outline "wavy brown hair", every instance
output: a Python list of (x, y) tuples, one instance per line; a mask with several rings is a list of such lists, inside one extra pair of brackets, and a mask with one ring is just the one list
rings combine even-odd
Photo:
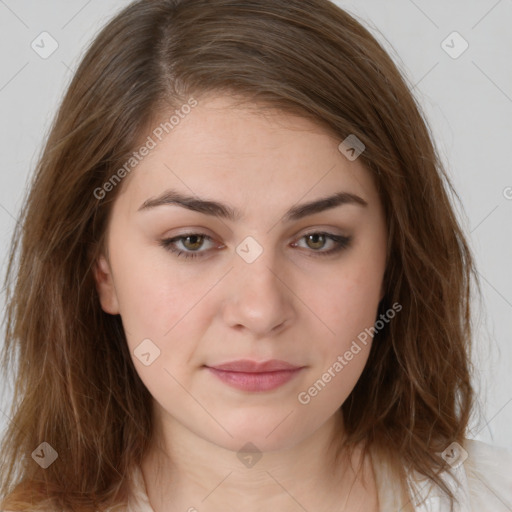
[[(363, 25), (328, 0), (145, 0), (131, 3), (103, 28), (86, 52), (65, 95), (40, 158), (13, 237), (6, 279), (5, 345), (2, 370), (14, 383), (14, 397), (0, 455), (2, 509), (29, 511), (49, 507), (69, 511), (93, 511), (124, 504), (129, 497), (129, 474), (145, 455), (153, 432), (151, 397), (132, 364), (120, 316), (102, 312), (91, 269), (104, 246), (106, 227), (113, 202), (122, 187), (122, 183), (100, 200), (93, 194), (119, 169), (164, 114), (194, 98), (199, 101), (208, 94), (228, 94), (255, 102), (262, 107), (310, 118), (341, 140), (353, 133), (367, 146), (360, 158), (372, 174), (384, 206), (388, 228), (388, 262), (384, 278), (387, 292), (379, 308), (384, 311), (397, 301), (404, 310), (376, 334), (367, 365), (342, 410), (347, 437), (345, 447), (360, 445), (382, 451), (396, 473), (400, 485), (405, 489), (406, 471), (417, 470), (454, 497), (438, 475), (447, 466), (439, 454), (453, 441), (463, 443), (473, 407), (470, 304), (473, 277), (480, 290), (472, 256), (451, 204), (450, 193), (458, 199), (434, 146), (428, 126), (408, 83), (389, 56)], [(56, 449), (59, 458), (45, 470), (30, 456), (43, 440)]]

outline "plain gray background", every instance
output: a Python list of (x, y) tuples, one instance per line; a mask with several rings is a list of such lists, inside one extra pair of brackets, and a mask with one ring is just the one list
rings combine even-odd
[[(337, 4), (361, 20), (387, 49), (406, 76), (428, 119), (441, 155), (463, 204), (463, 210), (456, 206), (475, 255), (483, 288), (483, 308), (477, 303), (474, 361), (479, 371), (477, 386), (483, 415), (471, 424), (470, 437), (512, 449), (512, 276), (510, 269), (512, 261), (512, 176), (510, 158), (512, 142), (512, 0), (451, 1), (441, 0), (338, 0)], [(130, 2), (120, 0), (0, 0), (0, 139), (1, 155), (0, 188), (0, 222), (2, 279), (5, 271), (7, 250), (28, 179), (31, 175), (57, 106), (87, 44), (114, 13)], [(7, 425), (12, 383), (0, 382), (0, 429)], [(31, 46), (33, 41), (49, 50), (52, 43), (48, 36), (39, 35), (48, 32), (59, 47), (47, 58), (42, 58)], [(4, 306), (3, 292), (0, 302)]]

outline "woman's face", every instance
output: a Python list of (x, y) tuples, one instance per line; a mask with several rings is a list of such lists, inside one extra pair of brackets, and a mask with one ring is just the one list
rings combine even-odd
[[(309, 120), (276, 112), (264, 116), (233, 106), (228, 96), (201, 100), (162, 141), (150, 134), (156, 144), (119, 186), (123, 187), (113, 206), (107, 236), (109, 257), (100, 257), (95, 273), (103, 311), (121, 316), (134, 366), (153, 398), (162, 425), (179, 424), (203, 439), (236, 451), (250, 441), (262, 451), (290, 447), (305, 439), (332, 419), (357, 382), (368, 357), (372, 337), (361, 335), (375, 323), (378, 305), (382, 297), (387, 235), (383, 210), (372, 179), (359, 160), (348, 160), (337, 147), (341, 143)], [(237, 360), (263, 361), (281, 360), (301, 369), (291, 372), (225, 372), (211, 368)], [(305, 206), (336, 194), (347, 194), (344, 201)], [(185, 196), (188, 207), (178, 201)]]

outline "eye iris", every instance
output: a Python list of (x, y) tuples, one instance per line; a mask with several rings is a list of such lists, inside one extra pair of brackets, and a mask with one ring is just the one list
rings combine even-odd
[[(312, 235), (307, 235), (308, 244), (313, 238), (317, 242), (313, 241), (313, 244), (320, 244), (319, 246), (315, 246), (311, 248), (318, 249), (322, 248), (325, 242), (325, 235), (321, 234), (310, 234)], [(318, 239), (320, 239), (320, 242), (318, 242)]]
[[(203, 238), (202, 236), (198, 235), (187, 235), (183, 240), (183, 244), (187, 249), (192, 250), (196, 250), (200, 248), (202, 244)], [(190, 239), (194, 240), (196, 241), (191, 244), (196, 247), (190, 247), (190, 245), (186, 241)]]

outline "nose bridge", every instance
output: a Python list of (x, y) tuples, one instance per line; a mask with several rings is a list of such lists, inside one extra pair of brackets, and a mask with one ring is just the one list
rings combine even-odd
[(274, 329), (291, 318), (293, 311), (293, 305), (288, 287), (283, 283), (286, 274), (280, 266), (284, 263), (274, 249), (269, 246), (265, 247), (254, 236), (247, 236), (236, 248), (235, 271), (231, 277), (229, 289), (229, 297), (224, 310), (225, 320), (231, 325), (241, 325), (252, 331), (264, 334)]

